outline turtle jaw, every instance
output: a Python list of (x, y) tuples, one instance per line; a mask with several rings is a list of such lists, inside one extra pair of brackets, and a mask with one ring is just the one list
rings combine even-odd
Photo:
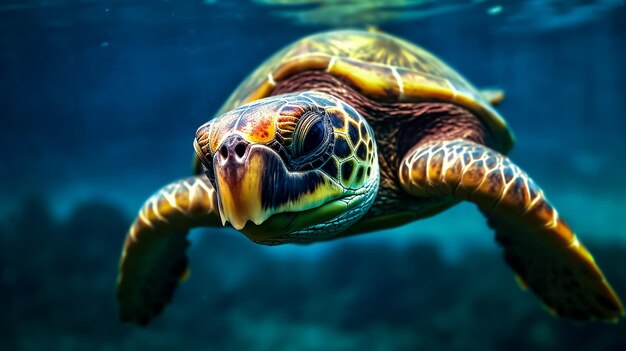
[(277, 153), (268, 147), (258, 144), (250, 145), (243, 140), (232, 139), (226, 148), (235, 152), (217, 152), (213, 160), (215, 178), (220, 216), (224, 225), (228, 222), (236, 229), (242, 232), (255, 241), (272, 239), (276, 236), (284, 234), (300, 214), (328, 203), (341, 197), (344, 189), (321, 172), (316, 170), (304, 172), (291, 172)]

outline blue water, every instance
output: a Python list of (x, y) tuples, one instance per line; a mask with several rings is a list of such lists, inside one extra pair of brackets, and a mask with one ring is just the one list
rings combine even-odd
[(624, 325), (576, 324), (555, 319), (541, 309), (535, 297), (519, 290), (499, 255), (491, 230), (473, 206), (463, 204), (441, 215), (400, 228), (349, 239), (308, 246), (261, 247), (233, 231), (193, 232), (190, 254), (192, 274), (161, 317), (144, 330), (119, 324), (114, 293), (117, 260), (127, 227), (145, 198), (165, 183), (191, 173), (192, 137), (197, 127), (208, 120), (242, 79), (272, 52), (305, 35), (330, 28), (374, 26), (424, 46), (450, 64), (477, 86), (502, 87), (507, 97), (499, 109), (518, 137), (511, 157), (537, 181), (583, 242), (587, 243), (618, 293), (626, 297), (626, 227), (622, 226), (626, 199), (624, 154), (626, 150), (626, 7), (623, 1), (406, 1), (403, 6), (350, 4), (322, 6), (307, 0), (284, 6), (264, 1), (3, 1), (0, 6), (0, 145), (4, 151), (0, 163), (0, 294), (6, 306), (0, 318), (0, 349), (245, 349), (266, 350), (363, 349), (540, 350), (574, 348), (625, 350), (626, 332)]

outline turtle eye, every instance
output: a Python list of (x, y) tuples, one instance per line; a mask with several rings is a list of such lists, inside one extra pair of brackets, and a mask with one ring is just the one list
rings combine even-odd
[(327, 137), (327, 128), (323, 118), (319, 113), (312, 112), (305, 115), (301, 118), (294, 135), (294, 158), (296, 159), (308, 156), (314, 154), (320, 149)]

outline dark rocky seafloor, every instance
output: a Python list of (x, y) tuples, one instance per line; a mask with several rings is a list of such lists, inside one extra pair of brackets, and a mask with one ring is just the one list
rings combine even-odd
[[(306, 257), (273, 255), (270, 248), (254, 245), (239, 235), (229, 235), (223, 229), (214, 235), (198, 233), (190, 252), (192, 268), (191, 278), (180, 287), (168, 308), (146, 328), (121, 324), (118, 319), (114, 290), (121, 242), (130, 218), (112, 204), (96, 201), (80, 204), (63, 220), (54, 219), (45, 201), (32, 199), (23, 203), (20, 209), (4, 218), (0, 227), (0, 296), (4, 303), (0, 331), (0, 350), (135, 350), (140, 349), (181, 350), (245, 349), (250, 350), (419, 350), (626, 350), (626, 324), (577, 323), (556, 319), (543, 310), (534, 296), (519, 289), (512, 275), (495, 250), (472, 250), (453, 261), (446, 260), (434, 244), (409, 242), (401, 248), (376, 241), (336, 241), (323, 254)], [(626, 297), (626, 265), (620, 264), (626, 256), (626, 247), (619, 245), (596, 246), (592, 242), (591, 249), (616, 291)]]

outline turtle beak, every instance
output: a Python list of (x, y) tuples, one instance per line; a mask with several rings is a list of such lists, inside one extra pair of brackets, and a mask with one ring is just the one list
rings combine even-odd
[(233, 136), (226, 139), (218, 150), (214, 158), (216, 185), (218, 189), (218, 197), (219, 209), (223, 224), (230, 223), (235, 229), (241, 230), (249, 220), (258, 225), (266, 219), (261, 201), (264, 176), (272, 151), (266, 147), (256, 146), (252, 147), (248, 142), (238, 136)]
[[(250, 143), (238, 135), (233, 135), (225, 139), (214, 155), (213, 163), (220, 215), (223, 223), (229, 222), (234, 228), (245, 233), (255, 226), (249, 225), (249, 221), (258, 227), (275, 214), (290, 212), (300, 212), (316, 207), (340, 196), (342, 189), (319, 172), (290, 172), (280, 156), (272, 149), (264, 145)], [(266, 235), (279, 234), (280, 233), (266, 233)]]

